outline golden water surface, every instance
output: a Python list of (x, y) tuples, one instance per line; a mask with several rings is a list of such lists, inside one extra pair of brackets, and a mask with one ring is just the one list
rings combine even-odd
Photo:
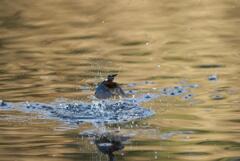
[[(95, 85), (109, 73), (119, 73), (117, 81), (123, 84), (124, 89), (128, 89), (128, 83), (140, 83), (146, 81), (155, 82), (152, 84), (146, 83), (136, 87), (140, 91), (171, 86), (184, 82), (198, 84), (198, 88), (192, 89), (193, 99), (187, 101), (177, 97), (166, 97), (142, 104), (145, 108), (150, 108), (156, 112), (153, 117), (137, 122), (120, 125), (122, 130), (130, 134), (134, 134), (125, 144), (125, 149), (121, 152), (116, 152), (117, 160), (132, 161), (181, 161), (185, 160), (194, 161), (240, 161), (240, 155), (240, 88), (239, 84), (240, 68), (240, 0), (87, 0), (0, 0), (0, 99), (15, 102), (33, 101), (38, 102), (51, 102), (58, 98), (64, 98), (85, 101), (89, 101), (94, 92)], [(88, 139), (79, 137), (80, 132), (93, 128), (89, 123), (73, 129), (59, 120), (45, 119), (36, 114), (22, 112), (16, 110), (0, 110), (0, 161), (90, 161), (107, 160)], [(214, 81), (208, 81), (208, 75), (217, 75), (218, 79)]]

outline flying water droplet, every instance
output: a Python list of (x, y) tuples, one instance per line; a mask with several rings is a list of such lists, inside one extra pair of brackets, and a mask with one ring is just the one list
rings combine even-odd
[(215, 74), (208, 76), (208, 80), (210, 81), (214, 81), (218, 80), (218, 76)]

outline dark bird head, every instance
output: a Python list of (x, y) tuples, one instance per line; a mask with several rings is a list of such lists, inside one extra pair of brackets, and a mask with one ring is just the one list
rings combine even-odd
[(112, 82), (117, 75), (118, 74), (111, 74), (113, 75), (108, 75), (107, 80), (107, 81)]

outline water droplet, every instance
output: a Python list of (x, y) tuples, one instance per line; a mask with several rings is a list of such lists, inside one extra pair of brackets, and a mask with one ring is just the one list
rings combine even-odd
[(208, 80), (211, 81), (216, 81), (218, 79), (217, 75), (210, 75), (209, 77), (208, 75)]
[(150, 94), (148, 94), (144, 97), (148, 99), (151, 98)]
[(221, 100), (226, 98), (224, 96), (220, 94), (215, 94), (217, 95), (213, 95), (210, 97), (214, 100)]

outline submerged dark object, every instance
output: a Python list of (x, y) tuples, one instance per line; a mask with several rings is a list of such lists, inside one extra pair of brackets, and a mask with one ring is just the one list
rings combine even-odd
[(115, 82), (114, 83), (114, 79), (117, 75), (118, 74), (114, 74), (112, 75), (108, 75), (107, 79), (100, 83), (97, 87), (95, 92), (95, 96), (99, 99), (105, 99), (115, 97), (122, 97), (126, 96), (123, 90), (119, 84)]
[(0, 106), (6, 106), (7, 104), (2, 100), (0, 100)]
[(109, 133), (106, 133), (102, 135), (97, 137), (95, 140), (95, 143), (98, 149), (104, 154), (108, 155), (109, 161), (114, 161), (116, 160), (114, 154), (115, 151), (118, 151), (124, 149), (124, 146), (122, 142), (127, 140), (130, 138), (128, 137), (121, 136), (115, 135), (113, 135)]

